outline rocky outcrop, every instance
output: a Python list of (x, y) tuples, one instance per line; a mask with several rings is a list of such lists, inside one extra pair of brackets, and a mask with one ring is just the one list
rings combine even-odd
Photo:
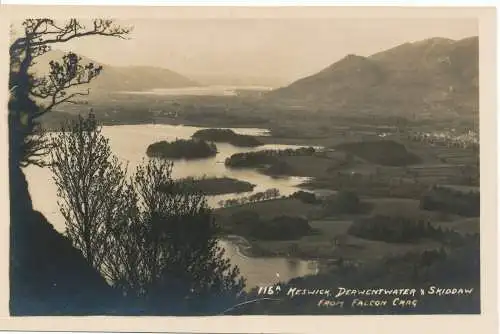
[(12, 316), (27, 315), (76, 315), (111, 314), (119, 311), (120, 295), (108, 285), (106, 281), (87, 262), (80, 252), (72, 246), (70, 241), (65, 237), (57, 232), (41, 213), (33, 210), (32, 204), (24, 174), (19, 167), (12, 167), (10, 171), (10, 207), (11, 213), (10, 236), (10, 312)]

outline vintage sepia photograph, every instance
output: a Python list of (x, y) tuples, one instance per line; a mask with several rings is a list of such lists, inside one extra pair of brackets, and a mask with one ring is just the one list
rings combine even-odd
[(273, 16), (176, 18), (109, 15), (83, 16), (73, 9), (64, 15), (14, 16), (9, 23), (8, 143), (10, 235), (9, 250), (9, 316), (158, 316), (333, 315), (478, 315), (482, 313), (481, 244), (484, 224), (496, 225), (496, 221), (482, 219), (480, 179), (480, 89), (480, 43), (482, 36), (478, 17), (430, 16), (280, 16), (277, 8)]

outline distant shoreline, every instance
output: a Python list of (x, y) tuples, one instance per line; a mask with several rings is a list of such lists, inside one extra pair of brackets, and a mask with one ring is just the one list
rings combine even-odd
[[(145, 121), (129, 122), (131, 121), (123, 122), (117, 122), (103, 121), (101, 120), (103, 127), (120, 126), (134, 126), (146, 125), (144, 126), (153, 125), (164, 125), (188, 127), (203, 129), (215, 129), (219, 128), (228, 129), (249, 129), (262, 130), (262, 133), (256, 134), (251, 136), (258, 137), (272, 137), (270, 129), (263, 127), (258, 127), (242, 124), (227, 126), (222, 126), (218, 127), (210, 124), (206, 124), (194, 122), (181, 122), (173, 120), (171, 121), (162, 120), (160, 121)], [(56, 126), (52, 125), (45, 125), (42, 123), (44, 130), (48, 132), (60, 132), (61, 125)], [(69, 117), (65, 120), (68, 121), (75, 118)], [(279, 136), (274, 138), (280, 138)]]

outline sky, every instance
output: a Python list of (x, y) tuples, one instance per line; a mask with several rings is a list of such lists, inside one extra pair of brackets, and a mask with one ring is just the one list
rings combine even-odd
[(122, 25), (135, 27), (128, 40), (111, 38), (93, 37), (78, 40), (58, 47), (75, 52), (105, 64), (120, 66), (137, 65), (152, 65), (167, 68), (194, 79), (210, 83), (231, 84), (242, 81), (247, 84), (279, 86), (316, 72), (339, 60), (348, 54), (355, 54), (365, 56), (408, 42), (412, 42), (434, 37), (457, 39), (478, 35), (477, 21), (464, 19), (416, 19), (350, 19), (328, 18), (310, 19), (284, 18), (250, 19), (169, 19), (116, 21)]

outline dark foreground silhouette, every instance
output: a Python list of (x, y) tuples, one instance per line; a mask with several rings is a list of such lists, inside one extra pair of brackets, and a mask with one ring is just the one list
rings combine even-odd
[(97, 272), (90, 267), (79, 251), (72, 247), (71, 242), (57, 232), (41, 213), (33, 210), (31, 200), (24, 175), (20, 169), (15, 167), (10, 169), (11, 221), (10, 284), (11, 291), (10, 308), (12, 315), (64, 315), (105, 314), (112, 313), (114, 306), (119, 305), (120, 296), (113, 290)]

